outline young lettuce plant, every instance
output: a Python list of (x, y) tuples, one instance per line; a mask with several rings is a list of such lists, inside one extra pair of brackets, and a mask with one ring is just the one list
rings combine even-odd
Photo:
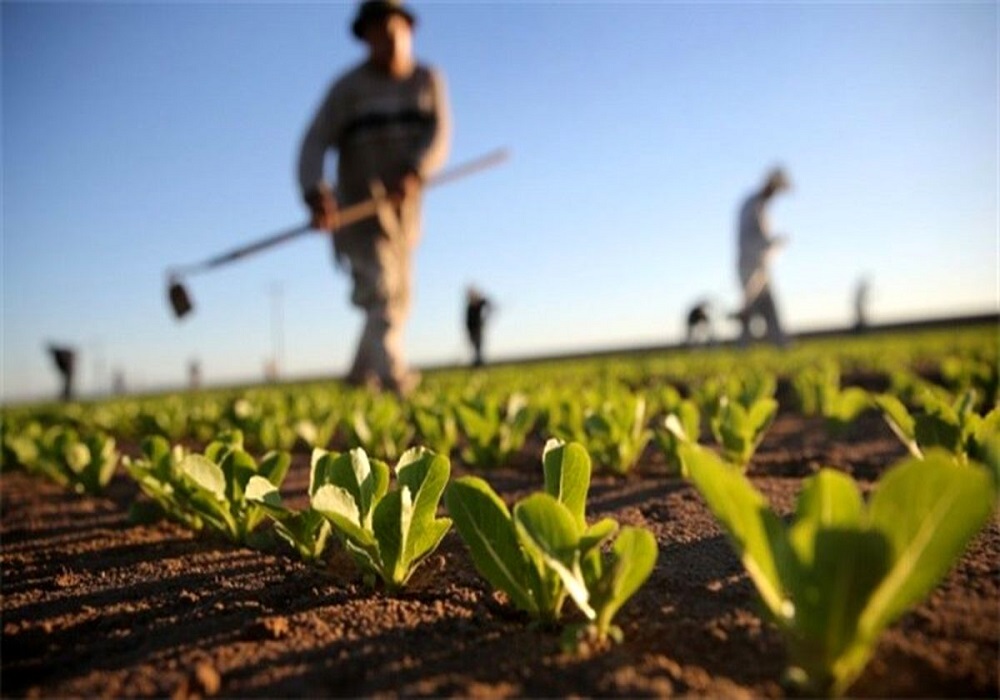
[[(570, 597), (589, 622), (566, 628), (566, 639), (574, 643), (588, 636), (602, 643), (610, 639), (621, 640), (621, 630), (611, 623), (618, 610), (639, 589), (652, 572), (658, 554), (654, 536), (644, 529), (625, 527), (614, 538), (619, 523), (608, 517), (588, 526), (584, 516), (592, 466), (587, 452), (580, 444), (549, 440), (543, 454), (544, 490), (522, 499), (511, 511), (483, 479), (469, 476), (453, 481), (445, 496), (447, 507), (480, 575), (505, 594), (512, 605), (538, 620), (549, 623), (559, 620), (565, 600)], [(609, 554), (603, 556), (601, 546), (613, 539)]]
[(44, 431), (40, 422), (33, 420), (15, 424), (8, 417), (3, 417), (2, 432), (2, 461), (0, 467), (4, 470), (15, 468), (20, 468), (32, 474), (35, 470), (40, 451), (40, 445)]
[(92, 433), (82, 437), (70, 428), (60, 434), (56, 441), (56, 452), (53, 457), (65, 471), (70, 487), (78, 493), (99, 494), (110, 481), (118, 464), (119, 454), (116, 449), (114, 438), (101, 433)]
[(188, 498), (193, 508), (207, 525), (237, 543), (246, 543), (250, 534), (259, 526), (265, 517), (264, 509), (246, 498), (246, 488), (252, 476), (260, 476), (279, 488), (287, 474), (290, 464), (290, 457), (287, 453), (273, 451), (265, 454), (259, 463), (243, 449), (242, 433), (234, 431), (207, 445), (203, 455), (189, 454), (178, 465)]
[(872, 403), (869, 393), (860, 387), (841, 387), (840, 367), (834, 362), (824, 362), (820, 366), (804, 369), (793, 378), (793, 387), (797, 396), (800, 409), (806, 415), (819, 415), (824, 418), (828, 429), (835, 435), (842, 435), (861, 413), (871, 407)]
[(414, 404), (412, 408), (413, 418), (416, 424), (421, 443), (438, 454), (449, 457), (454, 449), (458, 441), (458, 425), (453, 410), (448, 405), (426, 404)]
[(396, 460), (413, 441), (415, 430), (403, 407), (395, 396), (383, 394), (375, 396), (362, 395), (362, 404), (356, 408), (345, 422), (348, 434), (354, 445), (372, 453), (383, 455), (387, 460)]
[(696, 401), (681, 398), (669, 411), (663, 421), (662, 426), (656, 429), (653, 434), (654, 441), (664, 456), (668, 470), (674, 475), (687, 476), (681, 457), (679, 449), (681, 444), (690, 443), (697, 443), (700, 437), (701, 425), (701, 415)]
[(995, 475), (1000, 475), (998, 460), (1000, 456), (1000, 408), (994, 408), (983, 417), (975, 412), (976, 394), (974, 390), (970, 390), (954, 401), (950, 401), (935, 393), (925, 393), (922, 400), (923, 408), (912, 412), (893, 394), (880, 394), (873, 397), (873, 401), (888, 425), (912, 455), (919, 458), (929, 449), (937, 448), (947, 452), (958, 462), (976, 461), (988, 466)]
[(599, 409), (589, 412), (584, 421), (584, 428), (588, 451), (596, 462), (618, 475), (627, 474), (639, 460), (645, 447), (652, 437), (652, 432), (646, 426), (646, 403), (643, 397), (624, 392), (614, 392), (604, 401)]
[(3, 436), (4, 460), (19, 465), (29, 473), (41, 475), (62, 486), (78, 493), (97, 494), (109, 483), (117, 466), (119, 456), (113, 438), (100, 431), (92, 431), (81, 436), (75, 428), (57, 425), (43, 429), (39, 423), (31, 422), (15, 434)]
[(315, 419), (309, 418), (302, 418), (296, 421), (293, 428), (297, 437), (311, 449), (318, 448), (325, 449), (333, 438), (340, 423), (340, 417), (332, 411)]
[(985, 470), (955, 463), (941, 452), (931, 452), (924, 461), (911, 458), (886, 471), (866, 506), (854, 480), (840, 472), (826, 468), (804, 482), (792, 522), (786, 526), (744, 475), (724, 464), (710, 451), (691, 445), (682, 447), (690, 478), (725, 531), (757, 589), (766, 611), (785, 636), (790, 663), (786, 678), (806, 694), (843, 694), (866, 666), (884, 629), (927, 595), (946, 574), (990, 516), (994, 503), (994, 491)]
[(436, 517), (437, 508), (450, 476), (450, 460), (422, 447), (414, 447), (403, 453), (394, 469), (398, 488), (389, 491), (390, 469), (384, 462), (369, 458), (363, 449), (358, 448), (342, 454), (317, 450), (314, 454), (310, 488), (312, 509), (329, 520), (347, 549), (363, 571), (366, 582), (371, 586), (379, 578), (391, 593), (402, 589), (420, 564), (434, 552), (451, 526), (451, 519)]
[(202, 519), (190, 504), (179, 466), (187, 454), (180, 445), (172, 447), (167, 439), (159, 435), (152, 435), (143, 439), (140, 447), (143, 457), (135, 460), (127, 456), (122, 459), (125, 470), (138, 485), (141, 491), (153, 501), (155, 513), (143, 508), (140, 502), (134, 502), (130, 508), (129, 519), (134, 522), (141, 522), (165, 516), (195, 531), (200, 531), (203, 526)]
[(720, 377), (710, 377), (701, 382), (690, 397), (697, 403), (705, 416), (711, 420), (720, 408), (720, 403), (724, 397), (728, 401), (737, 403), (747, 410), (759, 402), (768, 399), (773, 399), (777, 386), (777, 380), (772, 372), (745, 370), (741, 372)]
[[(278, 487), (261, 476), (253, 476), (247, 484), (246, 493), (247, 500), (260, 506), (273, 522), (276, 534), (290, 545), (305, 562), (316, 563), (321, 561), (328, 545), (332, 531), (330, 521), (321, 513), (311, 506), (301, 511), (288, 508), (283, 505)], [(328, 453), (321, 449), (314, 449), (312, 454), (309, 493), (310, 499), (321, 484), (317, 476), (317, 465)]]
[(745, 470), (776, 416), (778, 407), (777, 401), (772, 398), (762, 398), (747, 407), (724, 396), (719, 399), (718, 408), (709, 421), (714, 437), (722, 448), (724, 457), (730, 462), (740, 468)]
[(471, 465), (482, 467), (492, 467), (500, 465), (520, 449), (536, 422), (536, 414), (528, 405), (526, 397), (519, 393), (511, 393), (503, 403), (498, 397), (489, 395), (459, 402), (455, 407), (456, 416), (462, 433), (466, 440), (466, 445), (462, 451), (462, 458)]

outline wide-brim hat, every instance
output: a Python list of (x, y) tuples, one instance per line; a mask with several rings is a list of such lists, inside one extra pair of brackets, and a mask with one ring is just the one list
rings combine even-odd
[(358, 13), (351, 26), (352, 34), (359, 39), (363, 39), (365, 27), (370, 21), (383, 18), (392, 14), (398, 14), (404, 17), (412, 28), (416, 23), (416, 15), (398, 0), (364, 0), (359, 7)]

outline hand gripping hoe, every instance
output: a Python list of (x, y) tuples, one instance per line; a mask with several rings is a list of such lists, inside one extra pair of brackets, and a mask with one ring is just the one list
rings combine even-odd
[[(289, 229), (280, 231), (230, 251), (225, 252), (196, 264), (172, 268), (167, 271), (168, 300), (176, 318), (181, 319), (194, 309), (191, 298), (183, 282), (183, 278), (220, 267), (294, 239), (312, 231), (311, 224), (307, 223)], [(462, 178), (501, 163), (508, 157), (507, 149), (498, 149), (449, 169), (428, 181), (426, 187), (439, 186)], [(370, 199), (339, 209), (340, 230), (349, 225), (377, 214), (390, 203), (383, 187), (379, 188)]]

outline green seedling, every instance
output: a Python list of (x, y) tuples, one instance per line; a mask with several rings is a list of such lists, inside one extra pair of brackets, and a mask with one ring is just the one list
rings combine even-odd
[(293, 428), (297, 438), (311, 449), (319, 448), (324, 449), (330, 444), (340, 423), (339, 417), (335, 412), (330, 412), (324, 416), (315, 419), (311, 418), (302, 418), (296, 421)]
[(724, 456), (729, 462), (745, 470), (776, 416), (778, 405), (774, 398), (763, 398), (756, 401), (748, 408), (723, 396), (719, 401), (719, 406), (709, 421), (715, 439), (722, 448)]
[(788, 681), (806, 695), (842, 695), (866, 666), (884, 629), (927, 595), (947, 573), (990, 516), (995, 501), (991, 482), (984, 470), (954, 463), (948, 456), (935, 450), (924, 460), (909, 458), (885, 472), (866, 506), (854, 480), (842, 473), (826, 468), (804, 482), (792, 522), (786, 525), (743, 474), (726, 466), (710, 451), (688, 444), (682, 448), (691, 479), (724, 530), (757, 589), (767, 613), (783, 633), (789, 653)]
[[(447, 507), (480, 575), (505, 594), (512, 605), (538, 620), (550, 623), (559, 620), (565, 600), (569, 597), (588, 620), (584, 625), (567, 627), (567, 640), (574, 643), (587, 636), (601, 642), (621, 638), (621, 630), (611, 623), (616, 613), (651, 574), (657, 555), (657, 546), (651, 532), (626, 526), (618, 534), (618, 523), (609, 517), (587, 526), (585, 512), (591, 472), (590, 456), (580, 444), (549, 440), (543, 454), (544, 491), (532, 494), (515, 505), (512, 513), (489, 485), (479, 477), (464, 477), (452, 483), (445, 496)], [(601, 546), (613, 539), (609, 555), (602, 557)]]
[(99, 494), (113, 477), (119, 458), (115, 440), (101, 431), (89, 430), (82, 435), (76, 428), (56, 425), (43, 429), (40, 423), (30, 422), (15, 433), (5, 431), (3, 439), (4, 464), (19, 466), (29, 473), (40, 475), (64, 487), (79, 493)]
[(762, 400), (773, 398), (777, 387), (777, 378), (769, 372), (744, 370), (744, 371), (722, 376), (709, 377), (698, 385), (691, 397), (710, 421), (720, 407), (722, 399), (737, 403), (747, 410)]
[(449, 407), (435, 404), (431, 405), (413, 404), (412, 413), (417, 429), (421, 443), (440, 455), (450, 456), (458, 441), (459, 434), (457, 421), (453, 410)]
[(389, 491), (390, 469), (384, 462), (368, 458), (364, 450), (358, 448), (344, 454), (315, 452), (310, 490), (312, 509), (327, 518), (364, 573), (366, 582), (371, 586), (379, 578), (390, 592), (403, 588), (419, 565), (434, 552), (451, 526), (451, 519), (435, 517), (439, 502), (450, 476), (450, 460), (420, 446), (405, 451), (394, 468), (398, 489)]
[(613, 394), (596, 410), (589, 412), (584, 421), (584, 429), (588, 451), (594, 461), (616, 474), (621, 475), (628, 473), (639, 460), (646, 446), (652, 437), (652, 432), (646, 426), (646, 403), (642, 397), (623, 392)]
[(4, 419), (3, 426), (2, 451), (2, 466), (4, 470), (15, 468), (20, 468), (30, 473), (36, 472), (44, 430), (40, 422), (32, 420), (16, 427), (12, 426), (10, 419)]
[(202, 455), (171, 450), (162, 439), (154, 438), (143, 446), (148, 459), (126, 464), (126, 468), (145, 491), (169, 514), (183, 522), (194, 525), (200, 523), (238, 543), (246, 543), (250, 534), (259, 526), (265, 516), (264, 508), (246, 498), (246, 487), (253, 476), (261, 476), (277, 487), (282, 483), (290, 464), (288, 453), (271, 452), (265, 455), (259, 463), (243, 449), (243, 436), (238, 430), (218, 436), (217, 440), (209, 444)]
[[(246, 491), (247, 500), (261, 507), (273, 523), (276, 534), (290, 545), (305, 562), (316, 563), (321, 562), (333, 531), (331, 525), (325, 516), (311, 507), (301, 511), (287, 508), (283, 505), (279, 490), (274, 484), (261, 476), (253, 476), (248, 483)], [(313, 471), (315, 471), (317, 451), (314, 452)]]
[(504, 402), (495, 396), (487, 395), (455, 404), (455, 412), (460, 430), (466, 441), (461, 453), (464, 461), (473, 466), (494, 467), (504, 463), (521, 448), (536, 422), (536, 414), (528, 405), (526, 397), (519, 393), (511, 393)]
[(156, 508), (151, 512), (136, 501), (130, 508), (130, 521), (144, 521), (165, 516), (195, 531), (200, 531), (203, 526), (202, 519), (194, 509), (190, 507), (187, 496), (187, 490), (183, 483), (179, 465), (187, 454), (181, 446), (171, 447), (170, 443), (159, 434), (144, 438), (141, 444), (142, 458), (134, 459), (127, 456), (123, 458), (123, 465), (126, 471), (138, 485), (141, 491), (152, 500)]
[(1000, 369), (995, 354), (991, 357), (953, 356), (945, 357), (939, 364), (943, 382), (955, 393), (965, 393), (971, 389), (978, 398), (976, 410), (985, 411), (997, 405), (1000, 400)]
[(924, 393), (921, 408), (911, 412), (900, 399), (891, 394), (881, 394), (872, 398), (874, 403), (893, 432), (912, 455), (919, 458), (929, 449), (937, 448), (947, 452), (958, 462), (976, 461), (989, 467), (995, 476), (1000, 474), (1000, 408), (994, 408), (983, 417), (975, 412), (976, 395), (974, 390), (969, 390), (956, 400), (950, 401), (937, 393)]
[(56, 440), (56, 452), (52, 457), (65, 471), (70, 487), (78, 493), (99, 494), (110, 481), (118, 464), (119, 454), (116, 449), (114, 438), (98, 433), (94, 433), (81, 437), (74, 430), (65, 430)]
[(374, 397), (363, 397), (364, 404), (354, 409), (345, 424), (351, 444), (374, 454), (383, 455), (385, 459), (396, 460), (413, 441), (415, 430), (398, 399), (391, 395), (381, 395)]
[(841, 387), (840, 367), (835, 362), (825, 362), (816, 367), (811, 367), (801, 371), (793, 378), (793, 388), (797, 397), (800, 410), (807, 416), (818, 415), (824, 418), (828, 429), (835, 435), (842, 435), (851, 424), (866, 410), (872, 407), (872, 401), (868, 392), (859, 387)]
[(667, 467), (671, 474), (687, 476), (680, 454), (680, 445), (688, 443), (697, 443), (700, 438), (701, 415), (697, 403), (691, 400), (681, 399), (672, 409), (664, 419), (661, 427), (657, 428), (653, 433), (654, 441), (664, 456)]

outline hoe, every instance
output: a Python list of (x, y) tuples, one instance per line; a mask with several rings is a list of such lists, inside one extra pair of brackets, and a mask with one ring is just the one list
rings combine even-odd
[[(211, 270), (299, 237), (314, 230), (306, 223), (268, 236), (227, 252), (222, 253), (197, 264), (167, 270), (168, 300), (176, 318), (181, 319), (194, 309), (191, 298), (182, 281), (184, 277)], [(507, 149), (499, 149), (454, 167), (429, 180), (426, 187), (442, 185), (462, 178), (498, 164), (508, 157)], [(381, 208), (389, 204), (389, 199), (383, 189), (373, 192), (372, 198), (339, 210), (339, 219), (341, 228), (378, 214)]]

